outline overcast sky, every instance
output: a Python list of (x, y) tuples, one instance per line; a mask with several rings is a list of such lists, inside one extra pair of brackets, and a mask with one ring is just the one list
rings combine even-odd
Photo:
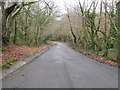
[(54, 0), (55, 3), (59, 8), (61, 12), (61, 13), (65, 13), (66, 12), (65, 9), (65, 4), (63, 3), (67, 3), (66, 4), (71, 6), (75, 6), (78, 1), (79, 0)]
[[(65, 6), (64, 2), (65, 3), (68, 5), (73, 6), (77, 5), (77, 4), (79, 0), (51, 0), (54, 1), (57, 6), (58, 6), (60, 11), (62, 12), (60, 13), (66, 13)], [(83, 1), (89, 1), (87, 2), (91, 3), (91, 1), (102, 1), (100, 0), (80, 0), (83, 4)], [(120, 1), (120, 0), (106, 0), (108, 2), (115, 1), (117, 2)], [(104, 0), (102, 0), (104, 1), (106, 1)]]
[[(65, 10), (65, 2), (67, 6), (71, 6), (72, 8), (73, 6), (77, 5), (79, 0), (51, 0), (51, 1), (54, 1), (55, 3), (58, 7), (60, 12), (63, 14), (66, 13), (66, 10)], [(91, 2), (91, 1), (101, 1), (101, 0), (80, 0), (82, 3), (83, 1), (88, 1), (88, 2)], [(23, 1), (23, 0), (7, 0), (11, 2), (11, 1)], [(38, 0), (24, 0), (25, 1), (29, 2), (29, 1), (38, 1)], [(113, 0), (103, 0), (103, 1), (106, 1), (109, 2)], [(114, 1), (117, 1), (117, 2), (120, 1), (120, 0), (114, 0)], [(0, 0), (1, 1), (1, 0)], [(4, 0), (3, 1), (4, 1)], [(47, 1), (47, 0), (46, 0)], [(48, 1), (49, 1), (49, 0)]]

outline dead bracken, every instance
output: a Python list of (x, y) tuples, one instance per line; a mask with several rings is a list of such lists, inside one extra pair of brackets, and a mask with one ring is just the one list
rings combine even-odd
[(46, 48), (47, 48), (51, 45), (46, 45), (38, 47), (32, 47), (22, 46), (11, 45), (7, 46), (4, 46), (3, 48), (4, 50), (1, 55), (2, 57), (2, 63), (0, 64), (3, 64), (7, 61), (5, 60), (14, 59), (16, 61), (22, 60), (23, 59), (33, 54), (40, 52)]

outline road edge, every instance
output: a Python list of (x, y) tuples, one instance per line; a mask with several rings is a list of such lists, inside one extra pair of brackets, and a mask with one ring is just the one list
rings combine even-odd
[(49, 50), (54, 46), (56, 46), (54, 45), (52, 46), (50, 46), (47, 48), (38, 53), (32, 55), (22, 60), (17, 62), (17, 63), (10, 67), (11, 68), (3, 71), (2, 72), (2, 77), (0, 77), (0, 80), (4, 80), (3, 79), (8, 77), (12, 74), (20, 69), (24, 66), (30, 63), (35, 60), (35, 59)]

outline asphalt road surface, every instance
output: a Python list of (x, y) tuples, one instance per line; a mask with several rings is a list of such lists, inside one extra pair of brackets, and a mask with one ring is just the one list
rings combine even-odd
[(40, 56), (35, 60), (29, 64), (28, 64), (10, 76), (10, 77), (3, 79), (3, 88), (118, 88), (118, 69), (114, 67), (104, 64), (102, 64), (94, 60), (88, 58), (73, 50), (66, 45), (62, 43), (58, 43), (57, 45), (52, 47), (49, 51), (45, 52), (44, 54)]

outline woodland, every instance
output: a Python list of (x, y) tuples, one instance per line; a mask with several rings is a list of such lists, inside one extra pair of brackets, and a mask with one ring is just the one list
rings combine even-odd
[[(81, 0), (77, 0), (77, 5), (73, 7), (70, 6), (65, 3), (64, 4), (64, 8), (65, 6), (66, 13), (62, 14), (60, 13), (59, 9), (55, 3), (54, 4), (54, 0), (41, 0), (26, 2), (25, 1), (21, 2), (10, 2), (6, 0), (5, 2), (0, 1), (0, 11), (1, 15), (0, 20), (0, 25), (2, 26), (1, 30), (1, 52), (5, 52), (4, 47), (7, 47), (11, 45), (21, 46), (34, 47), (38, 47), (44, 44), (47, 44), (49, 40), (50, 41), (59, 41), (67, 43), (73, 48), (82, 52), (85, 52), (91, 55), (93, 54), (97, 56), (101, 56), (106, 58), (107, 59), (117, 63), (120, 63), (120, 0), (119, 2), (113, 1), (115, 0), (107, 1), (99, 0), (88, 2), (85, 0), (82, 2)], [(9, 58), (7, 59), (11, 59), (13, 58)]]

